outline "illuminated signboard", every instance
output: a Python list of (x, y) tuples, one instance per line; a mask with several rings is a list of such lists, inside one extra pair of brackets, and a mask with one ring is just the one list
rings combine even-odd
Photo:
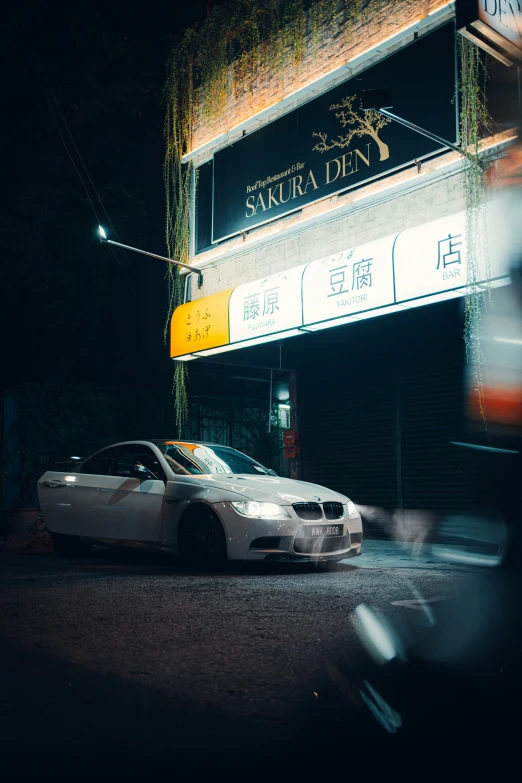
[(170, 340), (170, 357), (175, 358), (181, 356), (227, 344), (230, 342), (229, 327), (229, 301), (233, 288), (183, 305), (175, 309), (171, 319)]
[(307, 266), (303, 278), (303, 324), (311, 324), (344, 316), (394, 303), (394, 292), (393, 269), (390, 261), (395, 237), (391, 236), (314, 261)]
[(303, 325), (302, 305), (300, 292), (303, 272), (306, 266), (300, 266), (238, 287), (233, 292), (230, 299), (230, 342), (237, 342), (287, 331)]
[[(466, 294), (469, 286), (466, 252), (466, 219), (463, 211), (357, 247), (353, 247), (317, 260), (181, 306), (173, 314), (171, 332), (171, 357), (186, 360), (340, 325)], [(509, 282), (507, 263), (509, 244), (495, 229), (501, 205), (492, 203), (488, 208), (488, 250), (479, 256), (479, 270), (473, 285), (488, 280), (497, 285)]]
[(209, 244), (251, 229), (325, 197), (360, 185), (439, 151), (441, 145), (384, 117), (375, 111), (363, 112), (361, 106), (361, 91), (374, 88), (393, 87), (394, 111), (399, 115), (453, 142), (457, 139), (457, 121), (455, 94), (455, 43), (454, 26), (452, 22), (418, 39), (381, 62), (215, 153), (212, 164), (204, 164), (201, 168), (196, 200), (196, 244), (198, 252)]

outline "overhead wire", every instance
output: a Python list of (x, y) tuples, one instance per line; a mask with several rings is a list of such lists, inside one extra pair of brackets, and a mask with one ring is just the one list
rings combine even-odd
[[(43, 67), (24, 25), (21, 20), (21, 25), (30, 48), (29, 53), (34, 65), (37, 78), (50, 110), (56, 128), (66, 153), (80, 180), (98, 225), (102, 222), (95, 207), (84, 178), (70, 151), (59, 124), (49, 95), (50, 94), (80, 161), (86, 176), (111, 227), (118, 239), (118, 236), (108, 213), (90, 175), (59, 105)], [(124, 276), (131, 291), (139, 304), (140, 299), (129, 278), (126, 270), (112, 246), (109, 246), (115, 260)]]

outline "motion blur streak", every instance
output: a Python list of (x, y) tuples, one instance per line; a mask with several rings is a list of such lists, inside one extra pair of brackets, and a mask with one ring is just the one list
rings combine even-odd
[(436, 515), (430, 511), (397, 509), (393, 512), (389, 512), (384, 509), (371, 506), (356, 505), (356, 507), (363, 520), (379, 527), (392, 539), (403, 548), (410, 551), (413, 556), (418, 556), (424, 545), (431, 536), (436, 524)]
[(353, 621), (360, 638), (376, 663), (383, 664), (396, 658), (404, 658), (404, 653), (395, 633), (392, 630), (389, 624), (383, 619), (378, 617), (376, 613), (363, 604), (359, 604), (354, 611)]
[(369, 682), (365, 681), (364, 686), (367, 692), (360, 690), (361, 697), (368, 708), (377, 721), (390, 733), (395, 733), (402, 725), (402, 719), (399, 713), (392, 709), (389, 705), (370, 684)]

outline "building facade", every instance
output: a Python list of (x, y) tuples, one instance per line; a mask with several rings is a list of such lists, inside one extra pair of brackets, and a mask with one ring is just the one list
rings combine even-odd
[[(285, 463), (290, 476), (327, 485), (370, 507), (458, 510), (482, 502), (477, 485), (480, 453), (458, 445), (467, 439), (463, 392), (465, 358), (464, 299), (483, 286), (504, 285), (509, 279), (495, 228), (497, 204), (492, 198), (482, 220), (487, 248), (472, 272), (469, 260), (469, 201), (464, 156), (380, 113), (383, 108), (455, 145), (459, 139), (459, 56), (454, 4), (431, 0), (367, 3), (347, 36), (343, 13), (333, 19), (317, 43), (308, 12), (300, 64), (287, 63), (284, 69), (263, 67), (237, 87), (220, 116), (195, 118), (191, 146), (182, 161), (193, 165), (190, 219), (191, 265), (204, 271), (200, 288), (194, 275), (187, 276), (186, 302), (174, 311), (171, 326), (171, 358), (188, 363), (190, 384), (199, 389), (212, 385), (210, 366), (220, 375), (221, 388), (240, 395), (250, 382), (267, 395), (267, 411), (278, 407), (286, 433)], [(514, 134), (501, 110), (496, 123), (482, 133), (483, 156), (498, 157)], [(492, 59), (492, 70), (509, 67)]]

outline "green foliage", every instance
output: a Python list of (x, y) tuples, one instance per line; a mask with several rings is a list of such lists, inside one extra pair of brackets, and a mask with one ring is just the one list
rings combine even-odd
[(188, 402), (186, 386), (188, 375), (187, 367), (185, 362), (176, 361), (175, 365), (173, 381), (173, 389), (175, 413), (175, 423), (179, 436), (188, 415)]
[(473, 365), (475, 391), (483, 420), (486, 425), (486, 414), (484, 406), (484, 359), (480, 338), (482, 314), (490, 299), (489, 283), (479, 285), (485, 270), (485, 276), (488, 281), (490, 274), (487, 244), (485, 159), (480, 149), (480, 141), (491, 129), (491, 121), (486, 104), (485, 89), (487, 74), (484, 55), (477, 45), (459, 35), (460, 71), (460, 121), (461, 143), (467, 162), (464, 176), (467, 255), (467, 292), (465, 300), (465, 318), (464, 333), (467, 360)]
[[(369, 19), (384, 6), (389, 5), (389, 0), (315, 0), (307, 11), (305, 0), (238, 0), (217, 4), (202, 22), (184, 30), (175, 42), (171, 54), (165, 91), (166, 115), (164, 128), (166, 149), (164, 168), (166, 199), (166, 244), (171, 258), (187, 263), (190, 255), (189, 212), (193, 164), (182, 164), (182, 157), (191, 149), (195, 121), (208, 121), (228, 111), (229, 102), (246, 90), (250, 92), (259, 74), (277, 67), (283, 88), (289, 66), (298, 72), (306, 51), (306, 38), (311, 35), (314, 57), (322, 44), (324, 33), (330, 34), (332, 24), (336, 24), (347, 40), (351, 40), (353, 28), (358, 25), (362, 17)], [(187, 366), (176, 361), (173, 384), (177, 426), (181, 429), (187, 415)], [(164, 333), (166, 342), (172, 312), (183, 300), (181, 280), (177, 268), (170, 265), (167, 272), (168, 296), (168, 310)]]

